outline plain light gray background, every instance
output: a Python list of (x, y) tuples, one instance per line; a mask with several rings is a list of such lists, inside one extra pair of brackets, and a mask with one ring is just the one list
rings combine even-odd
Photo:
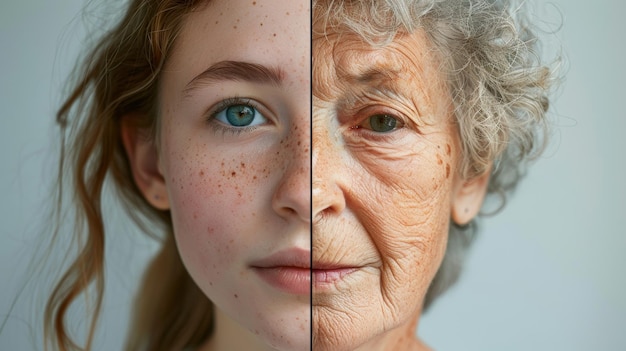
[[(626, 33), (625, 4), (616, 0), (590, 2), (558, 0), (548, 3), (535, 1), (534, 12), (546, 19), (543, 28), (553, 29), (560, 20), (555, 5), (563, 16), (563, 28), (548, 39), (552, 48), (561, 46), (566, 56), (566, 78), (552, 107), (552, 117), (557, 128), (550, 147), (534, 166), (502, 213), (482, 221), (482, 230), (470, 253), (461, 281), (434, 305), (420, 322), (419, 334), (436, 350), (626, 350), (626, 232), (622, 223), (626, 206), (626, 157), (625, 68), (626, 47), (623, 37)], [(86, 35), (84, 21), (91, 25), (113, 14), (121, 1), (105, 6), (91, 5), (86, 21), (80, 13), (85, 1), (77, 0), (50, 1), (26, 0), (0, 4), (0, 103), (2, 118), (0, 130), (0, 195), (0, 317), (6, 317), (16, 295), (28, 276), (27, 265), (46, 225), (44, 214), (49, 202), (47, 186), (52, 178), (56, 160), (53, 148), (55, 142), (54, 113), (61, 100), (63, 84), (81, 50)], [(97, 350), (120, 350), (126, 328), (131, 296), (145, 260), (154, 248), (117, 213), (108, 246), (110, 252), (105, 310), (96, 345)], [(20, 295), (0, 335), (0, 350), (42, 350), (37, 341), (39, 325), (36, 319), (43, 297), (38, 294), (36, 281)]]

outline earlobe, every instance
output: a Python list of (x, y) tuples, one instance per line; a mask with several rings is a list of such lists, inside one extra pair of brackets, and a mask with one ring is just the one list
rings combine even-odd
[(140, 128), (136, 122), (137, 116), (132, 115), (128, 115), (121, 118), (121, 135), (123, 144), (126, 151), (135, 183), (147, 201), (155, 208), (161, 210), (169, 210), (169, 202), (164, 178), (160, 169), (158, 152), (154, 141), (145, 129)]
[(468, 180), (461, 180), (459, 185), (454, 190), (452, 202), (451, 215), (453, 222), (461, 226), (468, 224), (479, 212), (486, 194), (491, 171), (491, 166), (484, 173)]

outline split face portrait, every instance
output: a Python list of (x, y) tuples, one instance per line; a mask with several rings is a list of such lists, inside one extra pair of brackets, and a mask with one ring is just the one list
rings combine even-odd
[(104, 242), (113, 236), (101, 209), (104, 184), (109, 184), (127, 213), (158, 242), (159, 249), (146, 268), (135, 298), (125, 350), (330, 350), (430, 350), (415, 334), (422, 314), (459, 277), (465, 253), (476, 230), (475, 221), (487, 194), (502, 195), (514, 187), (526, 160), (540, 152), (537, 142), (544, 131), (550, 78), (548, 69), (534, 59), (533, 34), (520, 28), (506, 1), (436, 1), (414, 0), (358, 1), (132, 0), (122, 18), (85, 57), (73, 89), (57, 114), (63, 145), (59, 166), (59, 186), (70, 184), (57, 203), (74, 208), (78, 220), (71, 239), (83, 246), (49, 297), (44, 324), (46, 344), (55, 350), (78, 350), (65, 322), (69, 305), (92, 288), (95, 303), (83, 349), (91, 350), (104, 291)]

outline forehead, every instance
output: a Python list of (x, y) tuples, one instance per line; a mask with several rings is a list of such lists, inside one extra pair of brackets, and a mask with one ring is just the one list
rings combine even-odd
[[(183, 76), (182, 79), (187, 81), (213, 63), (226, 60), (251, 62), (263, 65), (292, 67), (296, 65), (306, 65), (310, 60), (310, 13), (307, 0), (292, 1), (240, 0), (212, 0), (186, 16), (168, 61), (165, 73), (174, 71)], [(294, 73), (286, 70), (287, 75)]]
[(396, 90), (417, 90), (425, 92), (432, 90), (438, 91), (445, 88), (445, 80), (442, 73), (437, 54), (431, 45), (424, 31), (419, 30), (410, 34), (398, 34), (394, 40), (384, 46), (374, 47), (364, 41), (356, 34), (332, 34), (314, 39), (313, 44), (313, 74), (314, 96), (324, 99), (338, 92), (368, 87), (394, 88)]

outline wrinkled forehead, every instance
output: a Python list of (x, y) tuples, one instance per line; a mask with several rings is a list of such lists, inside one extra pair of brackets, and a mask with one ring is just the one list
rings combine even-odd
[(353, 33), (333, 33), (313, 38), (313, 95), (317, 98), (324, 100), (329, 100), (340, 91), (370, 87), (388, 88), (392, 87), (396, 90), (421, 90), (433, 88), (439, 89), (444, 83), (437, 54), (432, 48), (424, 31), (420, 30), (409, 34), (399, 33), (391, 42), (384, 45), (374, 46), (368, 43), (358, 35)]

